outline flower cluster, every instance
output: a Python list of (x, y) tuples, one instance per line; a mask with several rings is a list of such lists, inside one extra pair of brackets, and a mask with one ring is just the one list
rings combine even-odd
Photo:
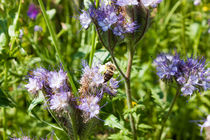
[(104, 65), (99, 64), (90, 68), (84, 61), (82, 72), (83, 72), (82, 76), (80, 80), (79, 97), (75, 97), (71, 94), (69, 86), (67, 82), (67, 73), (61, 69), (58, 71), (47, 71), (46, 69), (40, 68), (33, 70), (31, 75), (29, 77), (29, 83), (25, 85), (28, 91), (34, 94), (41, 90), (46, 96), (45, 96), (48, 100), (49, 109), (59, 112), (64, 111), (68, 111), (70, 104), (74, 104), (74, 109), (80, 109), (83, 113), (84, 120), (88, 121), (90, 119), (98, 116), (100, 109), (99, 102), (103, 97), (104, 93), (107, 93), (113, 96), (116, 95), (119, 81), (113, 78), (112, 79), (113, 71), (111, 73), (110, 77), (104, 81), (105, 77), (104, 73), (107, 67), (114, 64), (108, 63)]
[(67, 74), (61, 68), (58, 72), (56, 71), (48, 71), (42, 68), (38, 68), (32, 72), (32, 76), (31, 74), (29, 78), (29, 83), (25, 86), (28, 90), (30, 92), (34, 94), (35, 94), (40, 90), (41, 90), (48, 95), (46, 96), (49, 97), (49, 101), (50, 109), (58, 111), (63, 110), (64, 110), (67, 105), (68, 105), (70, 94), (70, 89), (67, 84)]
[(84, 111), (83, 116), (89, 116), (87, 117), (91, 118), (99, 114), (100, 107), (99, 107), (98, 103), (102, 98), (105, 92), (106, 93), (107, 93), (111, 95), (111, 96), (115, 96), (116, 95), (119, 82), (115, 79), (114, 78), (110, 78), (109, 81), (105, 82), (104, 77), (104, 72), (107, 71), (106, 67), (112, 64), (108, 63), (104, 65), (99, 64), (90, 68), (85, 61), (84, 63), (83, 61), (83, 70), (82, 68), (83, 73), (81, 78), (80, 81), (80, 85), (79, 92), (82, 98), (81, 97), (79, 108), (80, 110)]
[(188, 58), (185, 60), (180, 59), (179, 55), (177, 54), (174, 56), (167, 54), (160, 54), (154, 61), (155, 67), (156, 65), (157, 74), (161, 79), (166, 80), (170, 80), (175, 79), (177, 83), (181, 86), (181, 90), (184, 95), (192, 95), (194, 91), (199, 90), (200, 92), (200, 89), (207, 90), (210, 88), (210, 68), (206, 68), (205, 61), (204, 59), (194, 58)]
[[(131, 10), (126, 8), (137, 6), (135, 7), (138, 8), (142, 8), (143, 3), (146, 7), (147, 6), (153, 5), (154, 6), (161, 2), (161, 0), (150, 0), (148, 1), (144, 0), (142, 5), (140, 1), (136, 0), (111, 0), (105, 1), (102, 0), (97, 8), (96, 7), (95, 5), (91, 5), (87, 11), (82, 10), (82, 13), (79, 18), (81, 23), (82, 27), (86, 29), (88, 28), (90, 23), (93, 22), (96, 26), (97, 29), (103, 31), (103, 32), (110, 31), (116, 36), (118, 36), (124, 39), (124, 35), (134, 33), (140, 27), (142, 23), (141, 24), (137, 18), (135, 21), (134, 17), (129, 14)], [(135, 11), (138, 9), (134, 9), (131, 11)], [(144, 7), (143, 7), (144, 10), (146, 8)], [(140, 12), (142, 11), (137, 11)]]

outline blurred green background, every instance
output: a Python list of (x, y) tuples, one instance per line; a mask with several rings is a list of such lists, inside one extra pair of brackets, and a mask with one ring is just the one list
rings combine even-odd
[[(166, 84), (159, 80), (152, 63), (156, 56), (162, 52), (169, 53), (179, 52), (182, 57), (198, 56), (205, 57), (209, 68), (210, 52), (210, 26), (208, 22), (210, 18), (210, 3), (206, 0), (202, 0), (199, 6), (193, 5), (193, 0), (165, 0), (156, 8), (151, 10), (152, 21), (150, 27), (144, 37), (139, 43), (135, 54), (131, 80), (133, 101), (134, 109), (128, 110), (126, 104), (126, 97), (124, 91), (124, 83), (121, 77), (118, 77), (121, 81), (117, 96), (111, 99), (108, 96), (104, 101), (109, 103), (101, 109), (100, 118), (107, 121), (99, 121), (97, 128), (89, 139), (129, 139), (130, 133), (128, 124), (128, 112), (133, 113), (138, 131), (138, 139), (143, 140), (147, 140), (154, 139), (160, 127), (161, 119), (166, 112), (176, 91), (176, 87), (170, 84)], [(41, 66), (50, 70), (60, 68), (60, 63), (52, 42), (48, 29), (40, 10), (37, 20), (31, 20), (27, 15), (28, 6), (32, 3), (38, 5), (37, 0), (24, 0), (20, 12), (19, 18), (16, 20), (19, 4), (19, 0), (0, 0), (0, 86), (1, 90), (0, 103), (0, 139), (3, 139), (3, 127), (5, 123), (7, 127), (7, 138), (18, 137), (26, 135), (36, 139), (50, 137), (66, 139), (65, 134), (45, 122), (55, 125), (57, 125), (43, 105), (39, 104), (32, 110), (38, 115), (39, 119), (29, 112), (28, 108), (33, 99), (33, 95), (29, 94), (23, 85), (27, 83), (27, 75), (29, 71)], [(60, 46), (59, 49), (77, 85), (81, 72), (81, 61), (89, 58), (92, 43), (93, 25), (90, 26), (88, 30), (81, 29), (79, 21), (79, 15), (87, 0), (43, 0), (53, 26), (56, 31)], [(210, 112), (210, 91), (195, 94), (191, 97), (179, 96), (175, 106), (165, 128), (164, 135), (166, 139), (191, 140), (206, 139), (205, 132), (200, 136), (200, 128), (196, 123), (192, 123), (191, 120), (203, 120)], [(94, 62), (102, 62), (111, 60), (109, 55), (98, 40), (96, 51), (94, 57)], [(126, 68), (126, 44), (122, 44), (116, 47), (115, 53), (121, 67)], [(34, 32), (34, 25), (40, 25), (44, 31), (38, 32)], [(21, 29), (23, 33), (22, 38), (18, 37)]]

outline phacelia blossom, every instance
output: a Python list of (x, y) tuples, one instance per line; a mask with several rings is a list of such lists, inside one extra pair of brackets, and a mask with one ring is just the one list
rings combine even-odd
[(207, 118), (203, 124), (199, 124), (200, 128), (201, 126), (200, 133), (202, 135), (203, 128), (208, 127), (210, 127), (210, 115), (208, 115)]
[(194, 0), (194, 4), (195, 6), (200, 5), (201, 1), (202, 0)]
[(30, 4), (29, 7), (27, 14), (29, 17), (30, 18), (33, 20), (35, 20), (40, 11), (39, 10), (36, 5), (32, 4)]
[(9, 140), (34, 140), (29, 137), (25, 136), (24, 136), (20, 138), (12, 138)]
[(25, 86), (29, 92), (34, 93), (38, 92), (37, 91), (41, 90), (43, 86), (42, 81), (41, 83), (38, 79), (34, 78), (29, 78), (29, 83), (26, 85)]
[(86, 62), (83, 62), (83, 70), (82, 68), (83, 73), (81, 78), (80, 81), (80, 85), (79, 92), (86, 95), (87, 94), (96, 95), (100, 97), (103, 96), (104, 93), (108, 93), (113, 96), (116, 95), (117, 90), (118, 86), (118, 82), (119, 83), (116, 79), (112, 78), (107, 82), (104, 83), (104, 73), (106, 69), (105, 70), (105, 65), (100, 65), (92, 66), (92, 68), (89, 67)]
[(52, 89), (58, 89), (62, 87), (66, 82), (67, 78), (67, 74), (68, 73), (64, 72), (61, 68), (59, 72), (54, 71), (49, 73), (48, 79), (49, 85)]
[(50, 109), (58, 111), (66, 109), (68, 105), (69, 100), (70, 92), (60, 92), (62, 93), (57, 93), (51, 96), (50, 103)]
[(82, 99), (81, 100), (81, 104), (77, 107), (81, 110), (84, 111), (85, 114), (89, 116), (89, 119), (94, 117), (99, 114), (100, 109), (100, 105), (99, 107), (98, 103), (100, 99), (96, 96), (95, 97), (93, 96), (88, 96)]
[(166, 80), (170, 80), (175, 79), (177, 83), (181, 86), (181, 90), (184, 96), (185, 95), (192, 95), (194, 91), (206, 90), (210, 90), (210, 68), (206, 68), (205, 61), (204, 59), (194, 58), (188, 58), (185, 60), (180, 59), (180, 58), (177, 53), (175, 56), (174, 56), (166, 54), (160, 54), (154, 61), (155, 67), (156, 65), (157, 74), (161, 79)]
[(83, 28), (87, 29), (89, 26), (91, 22), (92, 21), (90, 16), (89, 13), (83, 10), (82, 13), (79, 18), (81, 24)]
[(150, 7), (148, 6), (155, 7), (160, 3), (163, 1), (162, 0), (142, 0), (142, 4), (143, 3), (145, 7)]
[(83, 28), (87, 29), (90, 23), (92, 22), (97, 25), (96, 26), (98, 29), (98, 27), (104, 32), (110, 30), (112, 31), (114, 35), (119, 36), (122, 38), (125, 36), (123, 34), (129, 33), (133, 33), (138, 26), (136, 25), (135, 21), (133, 21), (127, 16), (128, 17), (122, 16), (126, 13), (122, 12), (118, 12), (120, 11), (120, 7), (122, 7), (134, 5), (138, 5), (140, 3), (136, 0), (119, 0), (115, 2), (113, 1), (115, 0), (111, 0), (109, 1), (100, 1), (99, 7), (97, 8), (96, 9), (94, 5), (89, 6), (90, 8), (86, 11), (83, 10), (81, 15), (80, 16), (80, 22)]
[(24, 34), (23, 29), (20, 29), (19, 32), (19, 37), (21, 40)]
[(35, 25), (34, 27), (34, 31), (37, 32), (41, 31), (40, 32), (43, 30), (41, 26)]
[(134, 5), (138, 5), (138, 1), (136, 0), (117, 0), (116, 4), (120, 6), (125, 6)]
[(174, 56), (167, 54), (162, 54), (158, 56), (154, 61), (154, 63), (156, 67), (157, 71), (157, 75), (162, 79), (172, 79), (173, 75), (174, 77), (175, 75), (178, 70), (177, 63), (179, 63), (179, 58), (176, 54), (176, 56)]

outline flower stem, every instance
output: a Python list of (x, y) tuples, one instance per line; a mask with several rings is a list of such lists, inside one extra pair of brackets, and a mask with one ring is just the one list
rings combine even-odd
[[(18, 6), (18, 11), (13, 22), (14, 30), (14, 32), (16, 32), (16, 28), (17, 28), (18, 21), (20, 14), (20, 13), (22, 6), (22, 0), (20, 0), (19, 7)], [(12, 37), (11, 40), (11, 46), (10, 49), (12, 53), (13, 48), (15, 43), (16, 37)], [(11, 56), (11, 53), (10, 54)]]
[[(109, 50), (110, 53), (113, 61), (118, 70), (123, 77), (125, 81), (125, 86), (127, 99), (127, 103), (128, 109), (131, 109), (132, 107), (131, 91), (130, 81), (131, 71), (133, 59), (134, 53), (134, 52), (131, 48), (133, 47), (129, 47), (128, 58), (128, 64), (126, 74), (122, 71), (117, 62), (114, 55), (112, 50)], [(135, 124), (132, 114), (129, 114), (130, 122), (131, 129), (133, 134), (133, 139), (136, 140), (137, 138), (136, 133)]]
[[(128, 61), (126, 74), (125, 85), (126, 90), (127, 102), (128, 109), (131, 109), (132, 107), (131, 91), (130, 80), (132, 66), (134, 51), (133, 52), (131, 48), (133, 47), (129, 47), (128, 50), (129, 50), (128, 55), (129, 55), (128, 57)], [(131, 128), (132, 130), (133, 135), (133, 139), (135, 140), (137, 139), (135, 125), (134, 119), (131, 113), (129, 115)]]
[(6, 127), (7, 123), (7, 118), (6, 120), (7, 117), (6, 112), (6, 108), (3, 108), (3, 140), (4, 140), (8, 139), (5, 137), (7, 137), (6, 133), (7, 129), (7, 125)]
[(42, 0), (38, 0), (40, 7), (44, 17), (46, 23), (49, 30), (50, 34), (51, 35), (54, 46), (57, 53), (60, 61), (62, 64), (64, 71), (66, 71), (68, 76), (68, 79), (74, 93), (77, 94), (77, 89), (74, 83), (73, 79), (68, 70), (66, 65), (65, 64), (62, 56), (59, 50), (59, 43), (55, 32), (53, 28), (51, 23), (50, 22), (49, 18), (47, 14), (43, 3)]
[(179, 87), (176, 93), (175, 97), (174, 97), (169, 109), (168, 113), (166, 114), (165, 118), (162, 123), (161, 129), (158, 137), (158, 140), (161, 140), (161, 136), (166, 122), (170, 114), (171, 113), (177, 98), (180, 93), (180, 89)]

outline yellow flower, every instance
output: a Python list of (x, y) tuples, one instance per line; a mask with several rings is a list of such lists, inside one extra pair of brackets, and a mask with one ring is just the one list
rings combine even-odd
[(207, 6), (203, 6), (202, 10), (205, 12), (208, 11), (208, 7)]

